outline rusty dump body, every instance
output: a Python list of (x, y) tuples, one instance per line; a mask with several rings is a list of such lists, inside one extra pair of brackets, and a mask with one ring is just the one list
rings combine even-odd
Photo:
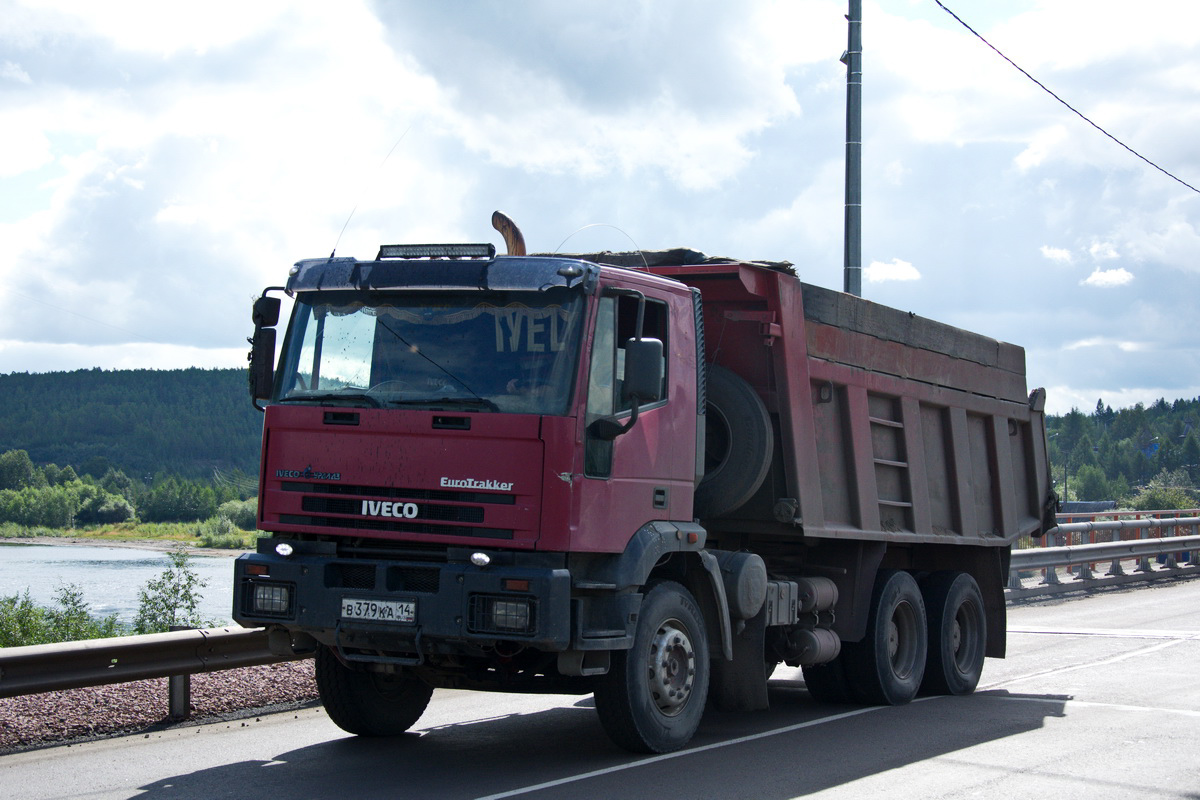
[(738, 373), (759, 393), (777, 424), (780, 440), (769, 484), (733, 517), (741, 524), (713, 521), (714, 527), (776, 532), (774, 523), (799, 523), (807, 537), (877, 540), (899, 543), (1007, 546), (1020, 536), (1039, 532), (1048, 511), (1049, 492), (1041, 392), (1026, 395), (1024, 349), (852, 296), (804, 283), (782, 270), (739, 264), (654, 269), (702, 290), (708, 361)]
[[(756, 391), (770, 415), (775, 441), (768, 475), (748, 502), (714, 518), (699, 513), (711, 549), (752, 551), (763, 557), (770, 571), (841, 575), (835, 628), (845, 640), (861, 636), (873, 577), (878, 567), (924, 571), (959, 569), (972, 574), (980, 586), (990, 615), (988, 655), (1004, 653), (1003, 588), (1010, 546), (1021, 536), (1038, 535), (1054, 525), (1055, 500), (1048, 472), (1042, 390), (1027, 392), (1023, 348), (859, 298), (802, 282), (789, 264), (710, 259), (690, 250), (646, 254), (644, 268), (696, 288), (702, 296), (706, 362), (737, 374)], [(629, 254), (597, 254), (584, 257), (626, 265), (639, 263)]]

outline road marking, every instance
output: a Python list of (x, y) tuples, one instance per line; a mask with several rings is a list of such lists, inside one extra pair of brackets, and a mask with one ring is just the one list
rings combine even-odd
[(981, 697), (988, 697), (1007, 701), (1028, 702), (1058, 705), (1066, 705), (1136, 712), (1146, 712), (1158, 714), (1172, 714), (1200, 718), (1200, 711), (1187, 709), (1141, 706), (1123, 704), (1107, 703), (1050, 697), (1033, 697), (1025, 695), (992, 695), (984, 693), (976, 693)]
[(1168, 648), (1197, 637), (1187, 637), (1167, 640), (1116, 656), (1098, 661), (1038, 671), (1019, 676), (1008, 678), (978, 688), (981, 690), (993, 689), (1036, 678), (1066, 673), (1074, 671), (1113, 664)]
[(1105, 637), (1136, 638), (1182, 640), (1200, 640), (1200, 631), (1179, 631), (1136, 629), (1077, 628), (1067, 629), (1051, 629), (1046, 627), (1009, 625), (1007, 629), (1009, 633), (1097, 636)]
[[(681, 757), (689, 756), (792, 732), (861, 715), (893, 708), (892, 706), (870, 706), (785, 727), (693, 748), (664, 754), (610, 767), (478, 798), (475, 800), (501, 800), (606, 775), (659, 763)], [(914, 703), (935, 699), (936, 697), (915, 698)]]

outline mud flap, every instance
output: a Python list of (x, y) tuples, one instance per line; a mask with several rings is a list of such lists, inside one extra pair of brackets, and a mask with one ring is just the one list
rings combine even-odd
[(765, 644), (767, 608), (765, 604), (757, 615), (744, 623), (744, 627), (732, 636), (732, 660), (713, 659), (709, 697), (717, 709), (723, 711), (750, 711), (769, 709), (767, 664), (765, 658)]

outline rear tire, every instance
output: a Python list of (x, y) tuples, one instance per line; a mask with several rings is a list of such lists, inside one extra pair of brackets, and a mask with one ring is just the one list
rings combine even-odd
[(845, 661), (846, 676), (854, 696), (863, 703), (881, 705), (899, 705), (911, 702), (921, 685), (925, 667), (928, 642), (925, 607), (919, 587), (911, 575), (904, 571), (881, 570), (876, 578), (869, 615), (866, 635), (862, 641), (846, 645), (841, 656)]
[(684, 748), (697, 729), (705, 707), (709, 684), (709, 657), (706, 631), (698, 605), (686, 588), (676, 582), (661, 582), (652, 586), (643, 598), (631, 650), (612, 653), (610, 671), (600, 678), (595, 690), (596, 709), (604, 730), (616, 744), (630, 751), (640, 753), (664, 753)]
[(352, 670), (340, 661), (328, 647), (320, 646), (315, 653), (315, 674), (320, 697), (330, 719), (342, 729), (356, 735), (377, 737), (399, 735), (414, 725), (429, 704), (433, 689), (422, 680), (403, 670), (397, 673), (384, 673)]
[(976, 581), (971, 575), (961, 572), (937, 572), (924, 581), (922, 589), (928, 617), (928, 652), (922, 692), (929, 694), (965, 695), (975, 691), (981, 676), (986, 649), (987, 629), (983, 599)]

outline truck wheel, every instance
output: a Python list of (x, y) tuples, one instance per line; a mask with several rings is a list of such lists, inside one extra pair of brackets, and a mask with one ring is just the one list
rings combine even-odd
[(709, 657), (706, 630), (698, 605), (686, 588), (676, 582), (660, 582), (651, 587), (642, 601), (632, 649), (613, 653), (609, 672), (595, 686), (595, 705), (602, 725), (612, 741), (629, 751), (641, 753), (664, 753), (680, 749), (690, 740), (698, 726), (705, 707), (709, 683)]
[(428, 705), (433, 689), (422, 680), (404, 671), (392, 674), (352, 670), (342, 663), (328, 647), (320, 646), (315, 653), (315, 676), (321, 700), (330, 719), (341, 728), (350, 733), (363, 736), (393, 736), (405, 732), (417, 721)]
[(695, 515), (701, 519), (719, 516), (737, 509), (752, 497), (765, 479), (771, 463), (774, 439), (771, 419), (764, 404), (752, 387), (734, 373), (716, 365), (709, 365), (707, 371), (707, 400), (705, 424), (704, 476), (695, 491)]
[(884, 705), (898, 705), (911, 702), (921, 685), (928, 646), (925, 608), (919, 587), (911, 575), (903, 571), (881, 570), (876, 579), (869, 614), (866, 635), (862, 641), (846, 645), (842, 654), (853, 695), (863, 703)]
[(961, 572), (936, 572), (921, 586), (928, 617), (928, 653), (922, 691), (929, 694), (964, 695), (974, 691), (981, 676), (986, 646), (986, 620), (982, 596), (977, 583), (971, 575)]

